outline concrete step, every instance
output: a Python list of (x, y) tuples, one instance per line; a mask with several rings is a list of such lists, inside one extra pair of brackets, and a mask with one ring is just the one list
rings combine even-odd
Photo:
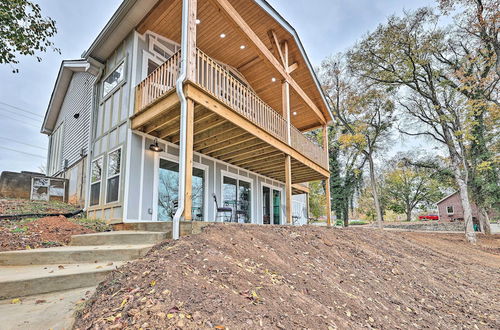
[(75, 319), (75, 312), (81, 309), (86, 300), (88, 300), (95, 291), (95, 286), (87, 288), (81, 288), (64, 291), (35, 295), (21, 298), (21, 302), (16, 304), (12, 304), (10, 299), (0, 301), (0, 328), (5, 329), (28, 330), (37, 330), (58, 329), (56, 330), (72, 329)]
[(101, 282), (108, 273), (124, 263), (122, 262), (112, 262), (108, 263), (74, 264), (50, 265), (16, 266), (4, 266), (0, 267), (0, 299), (8, 299), (66, 290), (94, 286)]
[(70, 246), (85, 246), (108, 245), (140, 244), (156, 244), (167, 238), (167, 232), (132, 231), (114, 231), (112, 232), (107, 232), (91, 234), (77, 235), (73, 235), (70, 242)]
[(68, 246), (49, 248), (43, 248), (28, 250), (0, 252), (0, 266), (44, 265), (53, 264), (65, 264), (88, 263), (123, 261), (132, 260), (144, 256), (153, 245), (147, 244), (145, 245), (117, 245), (95, 246)]

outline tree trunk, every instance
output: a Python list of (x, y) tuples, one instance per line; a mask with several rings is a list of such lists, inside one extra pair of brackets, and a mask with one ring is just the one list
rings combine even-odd
[(406, 211), (406, 219), (409, 223), (411, 220), (411, 214), (412, 212), (410, 208), (408, 207)]
[(491, 229), (489, 217), (488, 213), (486, 208), (482, 208), (478, 210), (479, 220), (481, 227), (483, 233), (487, 235), (491, 235)]
[(373, 197), (374, 199), (375, 209), (377, 217), (377, 224), (378, 228), (382, 229), (383, 227), (382, 223), (383, 221), (382, 211), (380, 205), (378, 191), (376, 182), (374, 165), (372, 156), (373, 155), (369, 154), (368, 155), (370, 178), (371, 185)]
[(460, 175), (457, 175), (456, 180), (459, 187), (459, 191), (464, 214), (465, 229), (466, 239), (471, 243), (476, 244), (476, 236), (473, 225), (472, 212), (471, 204), (470, 203), (466, 181), (462, 179)]

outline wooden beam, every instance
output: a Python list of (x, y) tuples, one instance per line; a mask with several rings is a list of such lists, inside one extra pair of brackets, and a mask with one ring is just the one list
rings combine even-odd
[(153, 119), (162, 114), (169, 112), (173, 108), (179, 105), (179, 100), (178, 96), (175, 92), (174, 90), (168, 93), (151, 106), (142, 110), (131, 117), (131, 129), (138, 129), (142, 126), (148, 123)]
[(314, 112), (322, 124), (328, 123), (323, 114), (312, 100), (307, 95), (289, 74), (286, 69), (282, 66), (273, 54), (269, 50), (262, 41), (241, 16), (235, 8), (230, 4), (228, 0), (210, 0), (213, 5), (231, 22), (233, 26), (243, 34), (250, 44), (254, 45), (257, 50), (259, 56), (274, 69), (278, 71), (282, 77), (282, 78), (287, 80), (298, 95)]
[(226, 140), (216, 144), (200, 150), (201, 153), (206, 154), (210, 154), (216, 151), (222, 150), (226, 148), (246, 142), (255, 139), (251, 134), (246, 133), (246, 134), (237, 138)]
[(246, 63), (242, 65), (237, 68), (238, 71), (242, 72), (248, 69), (258, 63), (262, 61), (262, 58), (258, 56), (257, 56)]
[(279, 160), (283, 157), (283, 153), (278, 151), (273, 151), (266, 154), (260, 154), (253, 157), (255, 158), (251, 158), (244, 161), (235, 162), (231, 163), (237, 166), (251, 166), (255, 164), (257, 165), (265, 160), (266, 161)]
[(195, 103), (191, 100), (187, 100), (187, 109), (186, 144), (185, 181), (185, 195), (184, 220), (188, 221), (192, 221), (192, 182), (193, 160), (193, 141), (194, 119), (194, 113)]
[(267, 152), (267, 151), (276, 150), (275, 148), (271, 146), (266, 143), (262, 143), (262, 144), (248, 149), (247, 151), (242, 152), (238, 152), (233, 155), (225, 157), (226, 161), (230, 163), (238, 161), (244, 160), (255, 157), (255, 154), (259, 154)]
[(276, 58), (281, 60), (283, 67), (287, 67), (285, 63), (285, 58), (283, 53), (281, 49), (281, 45), (280, 44), (277, 36), (274, 30), (271, 30), (267, 32), (272, 45), (272, 50), (274, 51)]
[(259, 140), (255, 140), (248, 143), (246, 143), (242, 145), (236, 145), (218, 152), (213, 152), (212, 157), (218, 158), (222, 158), (223, 159), (229, 155), (233, 156), (235, 153), (239, 153), (243, 149), (247, 150), (254, 147), (262, 145), (265, 142), (263, 142)]
[(259, 127), (240, 115), (212, 96), (206, 93), (197, 86), (193, 84), (188, 83), (186, 87), (186, 94), (200, 104), (206, 107), (232, 123), (245, 130), (261, 140), (266, 142), (287, 154), (291, 155), (294, 159), (316, 171), (325, 177), (329, 176), (329, 171), (323, 167), (324, 165), (319, 164), (301, 154), (289, 145), (276, 138), (268, 132)]
[(188, 8), (188, 20), (187, 43), (187, 73), (186, 80), (196, 81), (196, 71), (197, 49), (196, 43), (197, 27), (196, 21), (197, 17), (197, 0), (186, 0), (189, 1)]
[(239, 128), (228, 122), (225, 122), (219, 126), (203, 132), (197, 132), (195, 129), (195, 143), (200, 143), (213, 138), (219, 135), (229, 132), (239, 130)]
[[(207, 111), (195, 117), (194, 123), (195, 127), (195, 132), (197, 131), (202, 132), (206, 130), (208, 130), (222, 123), (223, 122), (217, 115), (210, 111)], [(178, 143), (179, 141), (179, 137), (172, 139), (171, 143)]]
[(231, 140), (236, 141), (238, 141), (238, 137), (239, 138), (243, 136), (248, 136), (248, 133), (243, 130), (240, 130), (236, 133), (230, 131), (207, 140), (203, 142), (197, 143), (195, 145), (195, 149), (198, 150), (207, 150), (207, 148), (209, 148), (213, 146), (217, 146), (224, 142)]
[(161, 129), (171, 124), (176, 121), (178, 121), (180, 117), (180, 112), (175, 111), (171, 111), (164, 115), (162, 116), (157, 119), (155, 119), (150, 123), (144, 126), (143, 132), (149, 134), (154, 131)]
[[(325, 181), (326, 191), (326, 207), (327, 225), (331, 227), (331, 200), (330, 181), (330, 177), (329, 175)], [(329, 134), (328, 125), (324, 125), (323, 128), (323, 149), (327, 156), (328, 157), (329, 157), (328, 144), (328, 138)]]
[(309, 194), (310, 193), (310, 189), (307, 187), (303, 186), (299, 184), (292, 184), (292, 188), (298, 190), (303, 191), (301, 192)]
[(300, 65), (296, 62), (297, 63), (294, 63), (288, 67), (288, 70), (287, 70), (289, 74), (295, 71), (299, 66)]

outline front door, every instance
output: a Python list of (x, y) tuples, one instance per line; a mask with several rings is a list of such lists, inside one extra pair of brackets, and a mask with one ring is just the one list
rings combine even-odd
[(281, 224), (281, 191), (276, 189), (271, 188), (263, 185), (262, 190), (262, 196), (263, 218), (263, 224), (274, 224), (278, 225)]

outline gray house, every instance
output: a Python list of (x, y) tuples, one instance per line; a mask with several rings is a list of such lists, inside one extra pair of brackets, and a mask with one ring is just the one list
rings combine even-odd
[(41, 131), (50, 137), (47, 167), (49, 175), (69, 179), (69, 201), (83, 205), (89, 217), (105, 219), (113, 224), (172, 221), (178, 211), (184, 220), (207, 221), (233, 221), (261, 224), (305, 224), (308, 217), (308, 181), (329, 179), (327, 147), (311, 141), (302, 133), (319, 128), (325, 133), (332, 116), (322, 91), (295, 30), (264, 0), (124, 0), (104, 29), (80, 59), (62, 62)]

